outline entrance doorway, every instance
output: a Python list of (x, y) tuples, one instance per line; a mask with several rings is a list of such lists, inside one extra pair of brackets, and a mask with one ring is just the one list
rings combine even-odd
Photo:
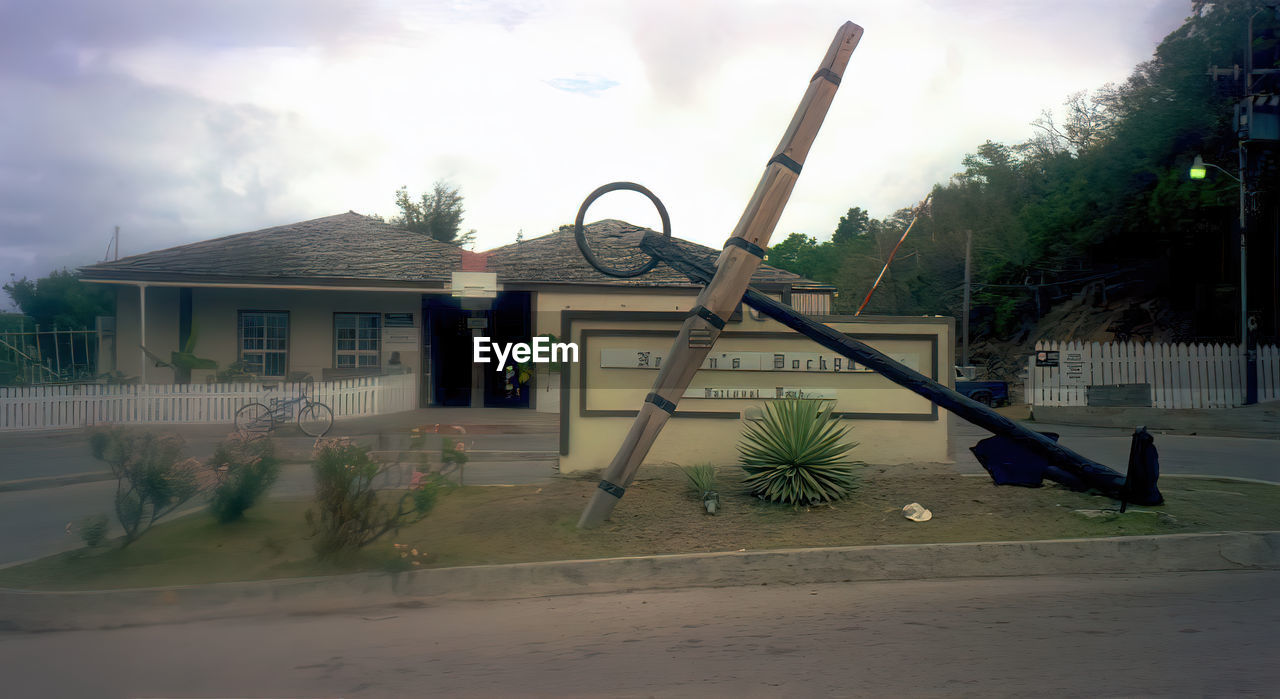
[[(531, 390), (528, 385), (531, 375), (521, 382), (521, 368), (510, 364), (499, 372), (496, 363), (477, 365), (473, 362), (473, 336), (488, 336), (493, 343), (531, 342), (531, 294), (527, 292), (501, 292), (486, 308), (473, 310), (465, 307), (461, 299), (433, 295), (423, 298), (424, 329), (427, 333), (429, 367), (424, 367), (424, 376), (429, 373), (430, 391), (424, 391), (434, 405), (461, 407), (480, 405), (487, 407), (529, 407)], [(466, 305), (471, 306), (475, 300), (468, 299)]]

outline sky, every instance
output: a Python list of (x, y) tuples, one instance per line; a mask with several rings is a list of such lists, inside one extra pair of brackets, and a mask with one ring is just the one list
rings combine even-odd
[[(865, 31), (774, 235), (775, 243), (793, 231), (827, 239), (847, 209), (859, 205), (878, 218), (911, 205), (961, 168), (961, 158), (986, 140), (1019, 143), (1034, 133), (1029, 123), (1072, 93), (1123, 80), (1190, 11), (1190, 0), (928, 0), (546, 1), (120, 0), (0, 0), (0, 279), (41, 276), (103, 259), (114, 226), (120, 226), (120, 256), (344, 212), (394, 216), (396, 188), (425, 193), (440, 178), (459, 188), (466, 201), (463, 228), (477, 230), (477, 251), (544, 234), (572, 222), (583, 199), (599, 185), (624, 179), (648, 186), (669, 209), (674, 235), (719, 248), (735, 225), (826, 49), (843, 21), (854, 21)], [(658, 216), (643, 196), (622, 191), (596, 201), (587, 220), (614, 218), (660, 229)]]

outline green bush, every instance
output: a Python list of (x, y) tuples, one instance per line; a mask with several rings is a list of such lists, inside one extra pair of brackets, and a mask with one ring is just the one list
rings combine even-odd
[(767, 403), (762, 420), (748, 422), (738, 447), (742, 467), (748, 475), (744, 482), (751, 493), (767, 501), (797, 505), (822, 503), (842, 499), (853, 486), (853, 466), (863, 464), (844, 459), (847, 452), (856, 447), (856, 443), (841, 443), (848, 431), (832, 413), (833, 407), (812, 399), (787, 399)]
[(97, 548), (105, 542), (109, 526), (108, 516), (104, 514), (98, 514), (83, 518), (76, 523), (75, 529), (82, 542), (89, 548)]
[(706, 493), (716, 491), (716, 483), (717, 477), (715, 467), (709, 464), (702, 464), (686, 468), (680, 467), (687, 479), (687, 485), (690, 491), (699, 498), (703, 497)]
[(218, 479), (210, 500), (210, 510), (218, 522), (227, 523), (240, 519), (277, 480), (281, 469), (281, 460), (276, 456), (272, 441), (268, 438), (250, 440), (236, 432), (219, 444), (214, 453), (211, 462)]
[(123, 545), (127, 546), (145, 533), (154, 523), (190, 500), (209, 484), (211, 472), (196, 460), (183, 458), (183, 441), (175, 436), (158, 436), (151, 433), (134, 433), (117, 427), (97, 430), (90, 437), (91, 454), (108, 464), (117, 482), (114, 501), (116, 516), (125, 533)]
[(433, 509), (444, 480), (437, 477), (416, 474), (410, 489), (385, 493), (385, 501), (372, 485), (385, 468), (363, 448), (347, 438), (320, 441), (312, 464), (316, 482), (316, 508), (306, 511), (306, 520), (312, 529), (315, 548), (320, 555), (328, 555), (359, 549), (387, 533), (422, 519)]
[(464, 466), (469, 460), (465, 450), (465, 444), (461, 441), (447, 436), (441, 438), (441, 458), (443, 463), (458, 467)]
[(719, 495), (717, 489), (717, 475), (715, 467), (709, 464), (702, 464), (687, 468), (681, 467), (681, 471), (686, 475), (689, 492), (702, 501), (705, 508), (709, 514), (716, 514), (719, 508)]

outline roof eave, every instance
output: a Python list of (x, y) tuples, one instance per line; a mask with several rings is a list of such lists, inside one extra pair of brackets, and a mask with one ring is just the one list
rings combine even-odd
[(135, 271), (96, 269), (91, 266), (79, 268), (82, 282), (90, 283), (179, 284), (185, 283), (198, 284), (213, 284), (232, 287), (242, 285), (247, 287), (274, 286), (313, 286), (343, 288), (356, 287), (381, 287), (446, 288), (446, 281), (442, 279), (383, 279), (336, 277), (299, 277), (199, 274), (167, 272)]

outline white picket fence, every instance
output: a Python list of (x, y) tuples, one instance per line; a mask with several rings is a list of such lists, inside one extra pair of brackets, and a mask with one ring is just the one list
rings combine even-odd
[[(1246, 378), (1245, 357), (1239, 345), (1144, 343), (1123, 342), (1099, 343), (1042, 341), (1036, 343), (1036, 351), (1058, 351), (1058, 367), (1038, 367), (1034, 353), (1028, 360), (1028, 378), (1026, 395), (1031, 404), (1045, 406), (1087, 406), (1087, 390), (1092, 385), (1150, 384), (1152, 408), (1225, 408), (1244, 405)], [(1280, 400), (1280, 350), (1273, 346), (1259, 346), (1257, 373), (1258, 401)]]
[(22, 387), (0, 387), (0, 431), (72, 428), (110, 423), (135, 424), (231, 424), (239, 407), (254, 402), (268, 403), (273, 398), (283, 400), (297, 397), (304, 388), (309, 389), (312, 399), (332, 407), (335, 418), (361, 417), (416, 409), (413, 376), (406, 374), (309, 383), (263, 384), (259, 383), (162, 385), (117, 385), (81, 384)]

